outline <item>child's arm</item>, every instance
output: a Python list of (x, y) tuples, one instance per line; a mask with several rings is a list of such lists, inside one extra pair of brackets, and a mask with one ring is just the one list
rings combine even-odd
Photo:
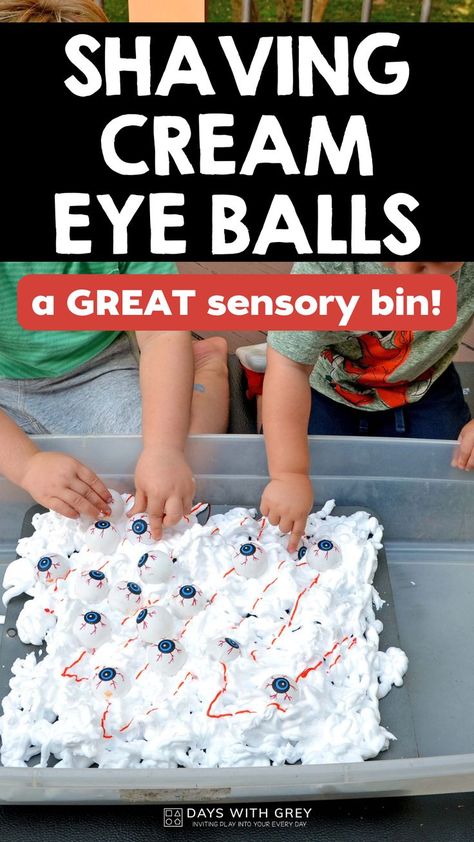
[(109, 504), (112, 498), (108, 490), (95, 473), (73, 457), (58, 452), (41, 452), (33, 441), (4, 413), (0, 411), (0, 471), (8, 479), (30, 493), (33, 498), (42, 505), (68, 517), (75, 518), (81, 513), (97, 520), (100, 514), (106, 515), (110, 513)]
[(262, 514), (267, 517), (272, 525), (278, 525), (283, 533), (291, 533), (288, 548), (290, 552), (295, 550), (304, 531), (307, 517), (313, 505), (313, 492), (309, 476), (309, 452), (307, 438), (308, 421), (310, 412), (311, 398), (309, 379), (313, 366), (292, 361), (269, 346), (263, 393), (263, 427), (271, 480), (263, 494), (260, 507)]
[(462, 429), (458, 439), (459, 443), (452, 460), (452, 467), (456, 467), (462, 470), (470, 471), (474, 469), (474, 419), (465, 425)]
[(137, 332), (137, 339), (140, 349), (140, 379), (142, 398), (143, 451), (138, 461), (135, 474), (136, 496), (132, 514), (146, 511), (149, 516), (152, 535), (158, 541), (161, 537), (163, 527), (174, 525), (191, 509), (194, 492), (194, 480), (184, 455), (184, 450), (189, 427), (194, 375), (194, 368), (191, 335), (187, 332)]

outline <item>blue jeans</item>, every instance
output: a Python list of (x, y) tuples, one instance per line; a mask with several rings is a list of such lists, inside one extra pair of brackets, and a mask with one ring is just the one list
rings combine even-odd
[(320, 435), (369, 436), (456, 440), (462, 428), (471, 418), (470, 410), (465, 401), (458, 373), (452, 363), (446, 370), (433, 384), (425, 395), (418, 401), (399, 408), (376, 411), (361, 410), (338, 402), (312, 389), (312, 402), (308, 430), (309, 434)]

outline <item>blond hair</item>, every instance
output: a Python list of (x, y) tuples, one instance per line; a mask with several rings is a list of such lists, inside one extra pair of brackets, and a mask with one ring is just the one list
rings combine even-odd
[(92, 0), (0, 0), (0, 22), (7, 22), (20, 23), (24, 22), (71, 23), (75, 22), (84, 23), (107, 22), (107, 17), (98, 4)]

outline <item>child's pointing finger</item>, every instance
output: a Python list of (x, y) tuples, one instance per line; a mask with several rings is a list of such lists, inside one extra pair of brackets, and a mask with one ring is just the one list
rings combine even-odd
[(137, 514), (140, 514), (147, 511), (147, 500), (146, 496), (142, 490), (136, 489), (134, 505), (131, 510), (127, 512), (127, 516), (131, 517)]

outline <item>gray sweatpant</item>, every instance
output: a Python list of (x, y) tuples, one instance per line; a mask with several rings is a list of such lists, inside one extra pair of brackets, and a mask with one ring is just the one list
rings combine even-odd
[(141, 400), (139, 382), (138, 364), (132, 338), (127, 334), (121, 334), (110, 346), (93, 358), (72, 371), (55, 378), (12, 380), (0, 378), (0, 409), (7, 413), (23, 431), (29, 434), (86, 435), (141, 434)]

